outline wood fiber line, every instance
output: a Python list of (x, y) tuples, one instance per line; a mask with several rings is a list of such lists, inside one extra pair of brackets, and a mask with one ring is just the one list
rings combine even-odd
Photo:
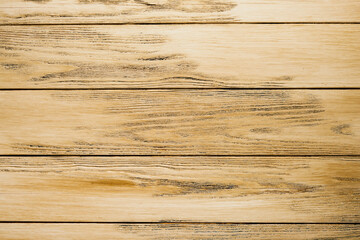
[(0, 91), (0, 154), (5, 155), (17, 154), (36, 155), (192, 155), (359, 155), (360, 129), (359, 109), (360, 99), (359, 90), (238, 90), (234, 91), (220, 90), (157, 90), (137, 91), (127, 90), (107, 91)]
[(273, 239), (280, 240), (291, 239), (298, 240), (306, 238), (315, 240), (322, 239), (360, 239), (360, 231), (358, 225), (269, 225), (239, 225), (235, 224), (205, 225), (190, 224), (186, 225), (180, 224), (145, 224), (141, 225), (121, 224), (55, 224), (0, 224), (0, 238), (4, 240), (13, 240), (17, 239), (32, 240), (61, 240), (66, 239), (89, 240), (105, 239), (109, 240), (128, 239), (152, 239), (156, 240), (169, 239), (212, 239), (214, 238), (227, 240), (230, 239), (257, 239), (266, 240)]
[[(323, 222), (340, 223), (359, 222), (359, 189), (360, 157), (159, 157), (89, 157), (0, 157), (0, 221), (51, 221), (136, 222), (245, 222), (266, 223), (270, 222), (293, 223), (319, 223)], [(295, 226), (295, 229), (305, 227)]]
[(54, 23), (58, 24), (87, 23), (181, 23), (197, 22), (201, 23), (216, 22), (225, 23), (248, 22), (356, 22), (360, 21), (360, 3), (356, 0), (348, 0), (344, 1), (336, 0), (329, 0), (325, 1), (319, 0), (306, 1), (300, 0), (274, 0), (272, 1), (264, 0), (184, 0), (67, 0), (0, 0), (0, 24), (41, 24)]
[(145, 26), (134, 25), (128, 26), (0, 26), (0, 89), (12, 89), (103, 88), (254, 88), (360, 88), (360, 62), (360, 25), (165, 25)]

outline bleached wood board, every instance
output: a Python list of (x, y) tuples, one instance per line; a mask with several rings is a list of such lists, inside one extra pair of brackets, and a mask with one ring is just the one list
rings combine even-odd
[(0, 221), (50, 221), (131, 222), (185, 221), (190, 222), (252, 222), (269, 223), (273, 222), (292, 223), (340, 223), (359, 222), (359, 191), (360, 157), (205, 157), (162, 157), (158, 156), (148, 157), (48, 157), (0, 157)]
[(156, 240), (169, 239), (222, 239), (226, 240), (231, 239), (255, 239), (267, 240), (271, 239), (282, 240), (295, 239), (293, 240), (311, 239), (315, 240), (320, 239), (352, 239), (356, 240), (360, 238), (360, 234), (359, 225), (337, 224), (338, 225), (324, 224), (319, 225), (269, 224), (252, 225), (244, 224), (177, 224), (0, 224), (0, 238), (3, 240), (12, 240), (16, 239), (29, 240), (61, 240), (65, 239), (88, 240), (92, 240), (105, 239), (110, 240), (127, 239), (152, 239)]
[(356, 88), (360, 87), (360, 25), (323, 25), (164, 25), (96, 26), (0, 26), (0, 88), (166, 88)]
[(360, 3), (356, 0), (329, 0), (325, 1), (321, 0), (254, 0), (211, 0), (207, 1), (201, 0), (113, 0), (0, 0), (0, 24), (46, 24), (51, 23), (55, 24), (76, 23), (186, 23), (192, 23), (197, 22), (201, 23), (218, 22), (223, 23), (246, 22), (355, 22), (360, 21)]
[(87, 90), (53, 91), (49, 90), (35, 91), (0, 91), (0, 154), (18, 154), (45, 155), (49, 154), (142, 155), (281, 155), (360, 155), (360, 106), (360, 90), (199, 90), (180, 89), (176, 90)]

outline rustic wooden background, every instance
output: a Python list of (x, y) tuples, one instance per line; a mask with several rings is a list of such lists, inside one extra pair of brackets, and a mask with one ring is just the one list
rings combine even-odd
[(360, 239), (360, 71), (360, 0), (62, 0), (0, 0), (0, 239), (10, 240), (21, 239), (275, 239)]

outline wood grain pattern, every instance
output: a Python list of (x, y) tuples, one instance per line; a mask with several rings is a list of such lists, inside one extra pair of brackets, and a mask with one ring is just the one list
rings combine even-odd
[(310, 222), (359, 222), (360, 197), (360, 161), (359, 157), (164, 157), (88, 157), (0, 157), (0, 221), (49, 221), (138, 222), (181, 221), (204, 222), (281, 222), (285, 223)]
[(31, 24), (38, 23), (42, 24), (51, 23), (59, 24), (70, 23), (181, 23), (198, 22), (202, 23), (215, 22), (292, 22), (327, 22), (332, 21), (339, 22), (351, 22), (360, 21), (360, 3), (356, 0), (328, 0), (324, 1), (320, 0), (274, 0), (270, 1), (266, 0), (180, 0), (61, 0), (0, 0), (0, 24)]
[(259, 88), (360, 87), (360, 40), (360, 25), (171, 25), (145, 26), (134, 25), (130, 26), (0, 26), (0, 88), (131, 88)]
[(186, 90), (143, 90), (59, 91), (0, 91), (0, 154), (65, 154), (138, 155), (244, 155), (262, 155), (266, 154), (275, 155), (355, 155), (360, 154), (360, 121), (359, 116), (360, 90)]
[(296, 240), (309, 239), (315, 240), (322, 239), (353, 239), (355, 240), (360, 238), (360, 230), (358, 225), (333, 225), (329, 224), (313, 225), (282, 225), (272, 224), (268, 225), (264, 224), (259, 225), (235, 224), (213, 224), (209, 225), (189, 224), (89, 224), (0, 224), (0, 238), (3, 240), (16, 240), (20, 239), (25, 240), (61, 240), (65, 239), (88, 240), (92, 240), (105, 239), (110, 240), (127, 239), (152, 239), (156, 240), (169, 239), (222, 239), (226, 240), (231, 239), (252, 239), (271, 240), (269, 239), (284, 240), (292, 239)]
[(21, 239), (244, 239), (360, 239), (360, 231), (360, 102), (360, 0), (56, 0), (0, 0), (0, 239), (10, 240)]

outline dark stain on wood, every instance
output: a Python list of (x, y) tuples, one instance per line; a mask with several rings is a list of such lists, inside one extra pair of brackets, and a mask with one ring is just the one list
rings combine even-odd
[(350, 124), (340, 124), (342, 125), (338, 125), (332, 128), (332, 130), (335, 132), (333, 133), (344, 135), (352, 135), (350, 127)]
[[(155, 3), (151, 1), (141, 0), (134, 0), (134, 2), (138, 4), (143, 5), (151, 9), (166, 10), (174, 10), (186, 12), (191, 13), (208, 13), (229, 11), (230, 10), (237, 6), (237, 4), (233, 2), (229, 1), (223, 2), (225, 1), (221, 1), (211, 0), (205, 1), (199, 0), (195, 1), (173, 0), (168, 0), (163, 3)], [(123, 4), (131, 1), (127, 0), (79, 0), (80, 3), (85, 3), (89, 4), (93, 3), (114, 4)]]
[(251, 132), (260, 133), (270, 133), (279, 132), (279, 129), (272, 128), (268, 127), (263, 127), (265, 128), (255, 128), (250, 130)]
[(25, 66), (25, 64), (21, 64), (9, 63), (4, 63), (0, 64), (2, 66), (6, 69), (9, 70), (17, 70)]
[(360, 178), (352, 177), (334, 177), (334, 179), (341, 181), (358, 182), (360, 182)]
[[(145, 6), (150, 9), (142, 11), (157, 10), (173, 10), (186, 12), (191, 13), (204, 13), (223, 12), (228, 11), (232, 9), (238, 5), (235, 2), (227, 1), (228, 2), (212, 0), (205, 1), (201, 0), (193, 1), (173, 0), (169, 0), (163, 3), (155, 3), (151, 1), (143, 0), (132, 0), (134, 1), (126, 0), (78, 0), (79, 3), (86, 4), (90, 4), (99, 3), (109, 5), (114, 5), (125, 4), (133, 2), (140, 5)], [(50, 0), (23, 0), (25, 1), (29, 1), (37, 3), (47, 3), (52, 1)], [(24, 17), (36, 16), (34, 15), (28, 15)], [(64, 14), (63, 16), (65, 17), (68, 15)], [(92, 15), (96, 16), (97, 14)]]
[(183, 181), (168, 179), (152, 179), (148, 178), (148, 179), (138, 177), (134, 179), (140, 179), (141, 181), (140, 186), (146, 187), (157, 186), (162, 186), (175, 187), (178, 189), (175, 191), (158, 193), (153, 195), (156, 197), (163, 196), (175, 196), (179, 195), (198, 194), (206, 194), (219, 191), (234, 189), (240, 187), (234, 184), (227, 184), (211, 182), (203, 182), (187, 181)]
[(92, 180), (88, 182), (91, 184), (104, 186), (111, 187), (129, 187), (137, 185), (134, 182), (126, 180), (112, 179), (99, 179), (97, 180)]

